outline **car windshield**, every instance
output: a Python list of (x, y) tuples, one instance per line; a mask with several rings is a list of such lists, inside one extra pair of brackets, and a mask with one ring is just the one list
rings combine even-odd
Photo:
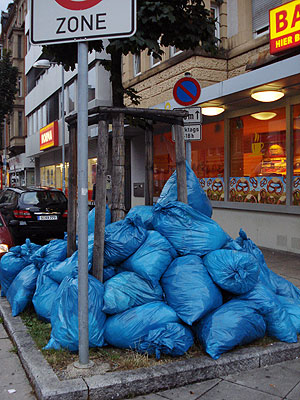
[(27, 192), (23, 194), (23, 202), (26, 204), (31, 205), (35, 205), (37, 206), (43, 204), (60, 204), (66, 201), (65, 197), (62, 192), (46, 191), (30, 191), (32, 192)]

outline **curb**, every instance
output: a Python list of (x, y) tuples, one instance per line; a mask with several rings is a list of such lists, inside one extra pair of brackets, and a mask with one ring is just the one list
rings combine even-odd
[(239, 349), (223, 355), (216, 361), (207, 356), (181, 361), (177, 361), (163, 365), (129, 371), (112, 372), (85, 378), (79, 378), (60, 381), (50, 366), (36, 346), (20, 317), (12, 317), (10, 305), (5, 298), (0, 298), (0, 316), (2, 316), (4, 325), (17, 348), (19, 357), (39, 400), (95, 400), (101, 398), (101, 400), (111, 400), (122, 399), (129, 396), (136, 396), (173, 388), (193, 383), (225, 376), (231, 374), (295, 359), (300, 356), (300, 343), (290, 343), (277, 342), (267, 347), (255, 346)]

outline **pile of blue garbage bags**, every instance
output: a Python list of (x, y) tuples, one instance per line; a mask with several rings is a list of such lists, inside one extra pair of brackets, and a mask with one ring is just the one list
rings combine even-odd
[[(104, 260), (104, 284), (90, 274), (88, 278), (89, 338), (89, 347), (100, 347), (109, 345), (155, 355), (157, 359), (163, 354), (174, 356), (183, 355), (196, 342), (214, 359), (239, 345), (244, 345), (267, 335), (281, 341), (292, 343), (297, 341), (297, 335), (300, 331), (300, 290), (291, 283), (273, 272), (266, 265), (263, 254), (241, 228), (237, 239), (231, 238), (212, 218), (212, 208), (195, 174), (187, 163), (188, 204), (177, 201), (176, 171), (167, 182), (155, 206), (136, 206), (131, 209), (124, 220), (110, 223), (110, 210), (106, 209)], [(78, 350), (78, 252), (67, 258), (67, 240), (56, 239), (41, 247), (27, 240), (25, 244), (13, 248), (1, 258), (0, 269), (1, 295), (6, 296), (11, 306), (13, 316), (18, 315), (32, 302), (38, 317), (51, 323), (52, 331), (46, 349), (61, 349)], [(95, 215), (93, 210), (89, 213), (88, 260), (90, 269), (93, 261), (93, 251)]]

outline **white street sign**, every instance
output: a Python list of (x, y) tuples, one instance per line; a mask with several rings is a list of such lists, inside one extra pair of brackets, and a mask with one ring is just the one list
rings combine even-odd
[(185, 119), (184, 117), (184, 125), (193, 124), (197, 124), (202, 123), (202, 118), (201, 107), (186, 107), (184, 108), (174, 108), (174, 110), (187, 111), (188, 111), (189, 114), (188, 115)]
[(130, 37), (135, 33), (136, 27), (136, 0), (31, 0), (31, 31), (30, 37), (33, 44), (43, 45), (52, 44), (65, 43), (77, 41), (94, 40), (101, 38), (113, 38)]
[(199, 124), (196, 124), (192, 125), (184, 126), (184, 136), (185, 140), (202, 140), (202, 126)]
[[(188, 116), (184, 118), (184, 138), (186, 141), (197, 140), (201, 141), (202, 139), (202, 117), (201, 108), (199, 107), (188, 107), (183, 108), (174, 108), (174, 110), (188, 111)], [(175, 141), (175, 134), (172, 129), (172, 140)]]

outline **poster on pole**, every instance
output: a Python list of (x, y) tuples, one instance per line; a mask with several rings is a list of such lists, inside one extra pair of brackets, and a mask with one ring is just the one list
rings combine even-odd
[(32, 44), (41, 45), (65, 43), (71, 43), (75, 41), (79, 41), (94, 40), (104, 38), (119, 38), (132, 36), (136, 30), (136, 0), (35, 0), (31, 0), (31, 22), (30, 39)]

